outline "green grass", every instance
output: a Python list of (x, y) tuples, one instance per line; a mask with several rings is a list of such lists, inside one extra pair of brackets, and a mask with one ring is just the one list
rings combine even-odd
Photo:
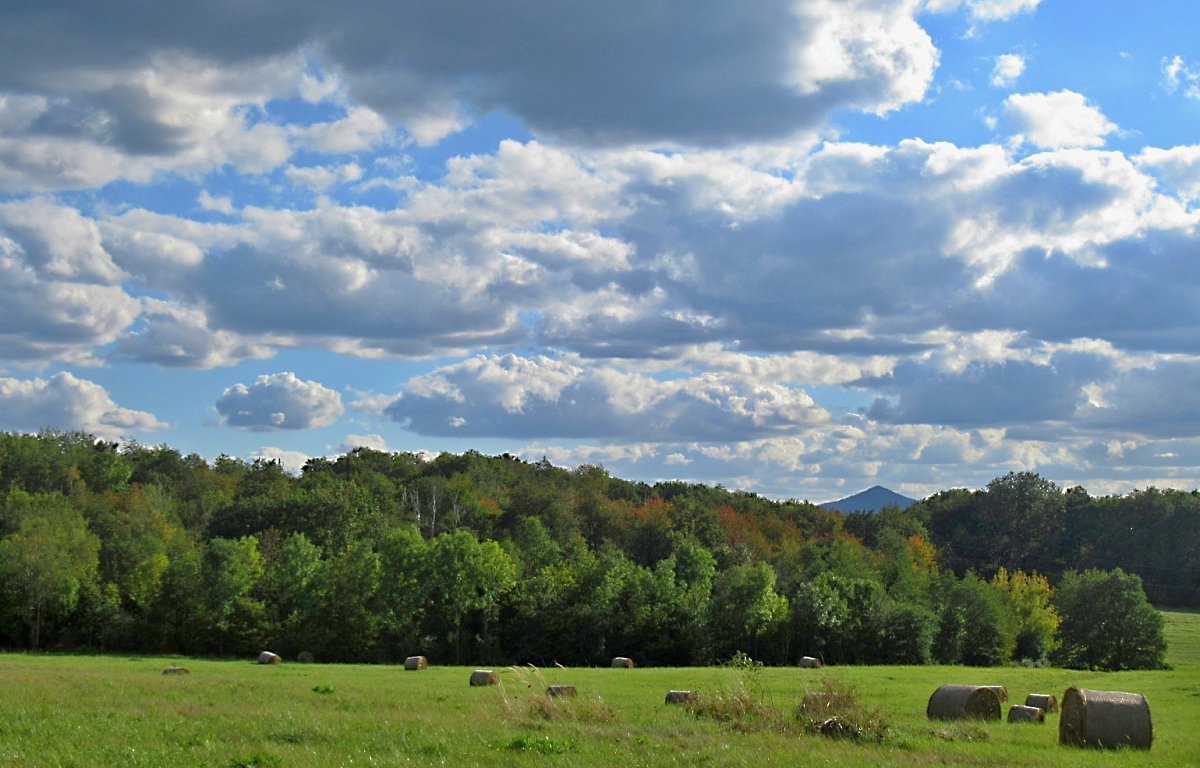
[[(0, 654), (0, 766), (289, 766), (699, 766), (1079, 766), (1183, 766), (1200, 764), (1200, 743), (1193, 724), (1200, 721), (1200, 614), (1167, 613), (1170, 671), (1104, 673), (1052, 669), (932, 667), (853, 667), (819, 670), (765, 668), (751, 674), (716, 668), (666, 669), (502, 669), (500, 687), (469, 688), (469, 668), (437, 667), (406, 673), (401, 666), (258, 664), (231, 661)], [(951, 682), (1007, 685), (1013, 704), (1030, 692), (1061, 693), (1069, 685), (1141, 692), (1150, 700), (1156, 739), (1150, 752), (1094, 752), (1058, 747), (1056, 715), (1044, 725), (931, 723), (924, 716), (925, 703), (936, 686)], [(863, 707), (889, 725), (882, 741), (836, 740), (805, 732), (793, 715), (807, 688), (819, 689), (826, 679), (855, 690)], [(713, 698), (747, 692), (781, 716), (743, 722), (716, 719), (662, 703), (668, 689), (695, 689)], [(577, 686), (578, 698), (546, 700), (544, 686), (559, 682)], [(162, 676), (163, 667), (181, 662), (192, 671), (188, 676)]]

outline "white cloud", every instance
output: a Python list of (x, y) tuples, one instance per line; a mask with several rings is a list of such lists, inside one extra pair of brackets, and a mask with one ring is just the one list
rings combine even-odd
[(350, 452), (359, 447), (363, 447), (382, 452), (389, 452), (390, 449), (385, 438), (378, 434), (359, 435), (351, 434), (346, 436), (345, 440), (341, 443), (339, 450), (344, 453)]
[(1158, 177), (1163, 186), (1170, 192), (1174, 192), (1182, 197), (1194, 200), (1200, 197), (1200, 145), (1189, 145), (1165, 149), (1146, 147), (1135, 159), (1138, 167), (1146, 170)]
[(225, 390), (215, 405), (225, 422), (231, 426), (254, 431), (295, 430), (311, 429), (329, 426), (345, 411), (339, 393), (313, 381), (303, 381), (290, 372), (283, 373), (259, 376), (252, 385), (237, 384)]
[(1034, 11), (1042, 0), (924, 0), (922, 5), (923, 9), (933, 12), (949, 12), (965, 6), (972, 18), (982, 21), (989, 21), (1006, 20), (1018, 14)]
[(1026, 67), (1026, 62), (1024, 56), (1009, 53), (998, 56), (994, 64), (990, 80), (992, 87), (1005, 88), (1012, 86), (1024, 72)]
[(1004, 115), (1014, 128), (1016, 143), (1028, 142), (1042, 148), (1057, 149), (1076, 147), (1098, 147), (1104, 145), (1106, 136), (1116, 130), (1117, 126), (1109, 121), (1098, 108), (1088, 103), (1083, 95), (1067, 90), (1052, 93), (1011, 94), (1004, 102)]
[(118, 406), (101, 385), (60, 371), (47, 379), (36, 378), (26, 380), (0, 377), (0, 425), (7, 430), (36, 431), (47, 427), (68, 430), (82, 430), (103, 438), (112, 439), (128, 436), (132, 433), (164, 429), (168, 426), (149, 413)]
[(1168, 93), (1174, 93), (1182, 89), (1183, 95), (1189, 99), (1200, 99), (1200, 66), (1186, 63), (1182, 56), (1177, 55), (1170, 59), (1163, 59), (1161, 66), (1163, 74), (1163, 86)]
[(278, 462), (287, 473), (297, 476), (311, 457), (305, 452), (292, 450), (288, 450), (276, 447), (265, 446), (250, 455), (250, 458)]

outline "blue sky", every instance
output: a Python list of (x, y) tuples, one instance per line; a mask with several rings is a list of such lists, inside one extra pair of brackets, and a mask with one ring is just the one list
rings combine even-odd
[(291, 468), (362, 445), (384, 450), (506, 452), (568, 466), (602, 464), (619, 477), (719, 483), (782, 498), (830, 500), (878, 483), (915, 497), (1025, 469), (1097, 493), (1200, 485), (1200, 212), (1200, 53), (1194, 43), (1200, 8), (1182, 0), (1144, 4), (1066, 0), (832, 0), (540, 2), (201, 2), (182, 9), (148, 2), (6, 3), (0, 16), (0, 430), (54, 427), (215, 455), (278, 458)]

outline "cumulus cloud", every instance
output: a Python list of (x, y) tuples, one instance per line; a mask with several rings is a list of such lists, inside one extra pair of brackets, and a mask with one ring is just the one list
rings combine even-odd
[(1014, 129), (1014, 143), (1027, 142), (1044, 149), (1060, 149), (1074, 147), (1102, 147), (1106, 136), (1116, 130), (1117, 126), (1109, 121), (1098, 108), (1090, 104), (1083, 95), (1069, 90), (1063, 90), (1053, 93), (1012, 94), (1004, 101), (1004, 115)]
[(1019, 54), (1009, 54), (999, 55), (995, 61), (989, 83), (994, 87), (1003, 88), (1012, 86), (1019, 77), (1024, 73), (1026, 65), (1025, 58)]
[(713, 440), (784, 433), (828, 421), (828, 415), (802, 389), (714, 374), (679, 379), (661, 380), (608, 368), (585, 367), (544, 357), (526, 358), (511, 355), (476, 357), (410, 380), (401, 394), (387, 407), (387, 415), (421, 434), (440, 435), (555, 437), (592, 437), (645, 441)]
[(250, 455), (250, 458), (276, 462), (287, 472), (293, 475), (298, 475), (311, 457), (304, 452), (284, 449), (275, 447), (265, 446)]
[(1163, 74), (1163, 87), (1169, 93), (1181, 92), (1187, 99), (1200, 99), (1200, 67), (1196, 64), (1188, 64), (1181, 56), (1177, 55), (1169, 59), (1163, 59), (1161, 67)]
[(147, 412), (125, 408), (116, 404), (104, 388), (93, 382), (78, 378), (67, 372), (59, 372), (48, 378), (21, 379), (0, 377), (0, 424), (7, 430), (36, 431), (47, 427), (69, 430), (82, 430), (110, 440), (135, 433), (163, 429), (169, 426)]
[(972, 18), (982, 21), (994, 21), (1008, 19), (1019, 14), (1034, 11), (1042, 0), (924, 0), (923, 9), (936, 12), (946, 12), (955, 10), (964, 6)]
[(252, 385), (237, 384), (225, 390), (215, 407), (229, 426), (254, 431), (301, 430), (330, 426), (344, 411), (340, 394), (314, 381), (301, 380), (290, 372), (258, 376)]

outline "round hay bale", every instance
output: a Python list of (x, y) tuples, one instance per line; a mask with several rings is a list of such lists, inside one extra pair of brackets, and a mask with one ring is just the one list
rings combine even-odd
[(298, 654), (297, 659), (298, 663), (315, 663), (315, 658), (314, 654), (308, 651), (303, 651)]
[(547, 695), (553, 697), (573, 697), (577, 695), (576, 687), (572, 685), (550, 685), (546, 691)]
[(1006, 687), (1001, 685), (994, 685), (992, 686), (984, 686), (995, 691), (999, 700), (1002, 704), (1008, 702), (1008, 692)]
[(405, 659), (404, 664), (405, 671), (416, 671), (423, 670), (428, 668), (428, 662), (426, 657), (422, 656), (410, 656)]
[(631, 669), (635, 667), (633, 660), (627, 657), (614, 657), (611, 663), (611, 668), (616, 668)]
[(1038, 707), (1048, 714), (1058, 712), (1058, 703), (1056, 697), (1051, 694), (1036, 694), (1032, 693), (1027, 695), (1025, 702), (1026, 706)]
[(259, 664), (272, 664), (276, 665), (281, 664), (282, 660), (279, 655), (269, 651), (262, 651), (259, 655), (257, 660)]
[(1045, 717), (1045, 711), (1039, 707), (1020, 705), (1014, 705), (1009, 710), (1007, 721), (1010, 723), (1030, 723), (1043, 724)]
[(190, 671), (186, 668), (179, 666), (169, 666), (164, 668), (162, 672), (163, 675), (189, 675)]
[(1150, 749), (1153, 737), (1150, 711), (1145, 695), (1124, 692), (1090, 690), (1072, 686), (1066, 690), (1062, 700), (1059, 727), (1059, 744), (1079, 747), (1112, 748), (1124, 747)]
[(945, 720), (962, 719), (999, 720), (1001, 715), (1000, 701), (997, 693), (993, 688), (986, 686), (958, 685), (944, 685), (935, 691), (931, 696), (927, 706), (927, 718), (932, 719), (941, 719)]
[(499, 676), (495, 671), (489, 670), (476, 670), (471, 673), (470, 680), (470, 686), (491, 686), (499, 684)]
[(694, 697), (692, 692), (688, 690), (672, 690), (667, 693), (665, 700), (665, 704), (684, 704), (692, 701)]
[(822, 668), (823, 664), (819, 658), (808, 656), (804, 656), (799, 659), (798, 666), (801, 668), (808, 668), (813, 669)]

